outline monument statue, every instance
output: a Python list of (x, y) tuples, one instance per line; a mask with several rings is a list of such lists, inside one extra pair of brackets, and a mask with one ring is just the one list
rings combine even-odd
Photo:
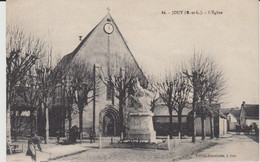
[(136, 82), (133, 89), (134, 89), (134, 96), (130, 96), (130, 101), (131, 103), (129, 107), (129, 111), (127, 119), (127, 124), (126, 139), (129, 140), (147, 140), (150, 142), (155, 142), (156, 140), (156, 133), (154, 130), (152, 118), (153, 114), (150, 110), (152, 98), (153, 94), (149, 91), (141, 87), (141, 86), (138, 80), (136, 80)]
[(133, 109), (134, 107), (133, 111), (144, 112), (150, 112), (151, 102), (153, 98), (152, 99), (153, 93), (141, 87), (139, 80), (137, 79), (135, 84), (134, 86), (134, 90), (135, 94), (133, 97), (131, 94), (130, 98), (132, 105)]

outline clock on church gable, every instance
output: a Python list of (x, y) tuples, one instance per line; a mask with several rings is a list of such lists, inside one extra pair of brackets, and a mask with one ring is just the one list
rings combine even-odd
[(110, 34), (114, 31), (114, 28), (112, 24), (110, 23), (106, 23), (103, 28), (105, 32), (105, 33)]

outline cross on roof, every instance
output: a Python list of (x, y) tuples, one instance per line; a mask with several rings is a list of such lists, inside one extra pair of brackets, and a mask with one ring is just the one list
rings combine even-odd
[(109, 7), (106, 8), (108, 12), (109, 13), (111, 9)]

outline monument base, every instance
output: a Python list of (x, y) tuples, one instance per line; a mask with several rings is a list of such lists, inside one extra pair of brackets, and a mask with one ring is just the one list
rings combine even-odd
[(125, 139), (128, 140), (147, 140), (151, 142), (156, 142), (156, 133), (154, 130), (152, 118), (153, 117), (153, 113), (149, 112), (137, 112), (133, 113), (129, 113), (128, 116), (127, 120), (127, 124), (128, 130), (127, 128)]

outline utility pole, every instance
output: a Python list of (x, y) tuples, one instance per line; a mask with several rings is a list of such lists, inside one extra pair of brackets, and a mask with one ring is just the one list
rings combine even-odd
[(94, 83), (93, 88), (93, 133), (95, 137), (95, 107), (96, 105), (95, 104), (96, 100), (95, 95), (96, 97), (96, 81), (95, 83), (96, 77), (95, 75), (96, 67), (94, 63), (93, 70), (93, 78), (94, 80), (93, 85)]

